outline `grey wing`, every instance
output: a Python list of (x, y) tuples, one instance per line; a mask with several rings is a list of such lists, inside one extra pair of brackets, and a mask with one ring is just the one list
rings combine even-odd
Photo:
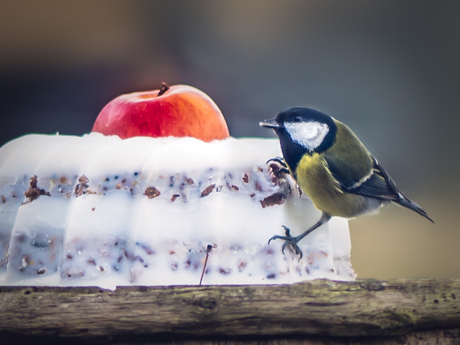
[(396, 200), (398, 199), (397, 195), (399, 191), (396, 185), (383, 168), (379, 164), (373, 156), (369, 155), (369, 160), (365, 160), (366, 164), (357, 165), (346, 165), (340, 157), (327, 155), (325, 157), (330, 171), (339, 184), (341, 189), (346, 192), (357, 194), (370, 197), (388, 200)]
[(357, 183), (349, 188), (344, 188), (345, 191), (359, 195), (392, 201), (396, 201), (400, 199), (400, 191), (392, 178), (388, 174), (386, 171), (372, 155), (373, 163), (372, 173), (368, 179), (361, 183)]
[(404, 195), (399, 189), (394, 181), (374, 157), (372, 157), (373, 161), (373, 173), (367, 180), (350, 188), (343, 188), (347, 192), (374, 198), (391, 201), (416, 212), (434, 223), (434, 222), (418, 204)]

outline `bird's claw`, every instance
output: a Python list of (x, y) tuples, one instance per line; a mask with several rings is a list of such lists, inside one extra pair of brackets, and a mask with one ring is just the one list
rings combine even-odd
[(276, 162), (280, 164), (278, 165), (284, 166), (282, 167), (287, 168), (287, 165), (284, 159), (280, 157), (275, 157), (277, 158), (272, 158), (267, 161), (266, 164), (269, 164), (267, 163), (274, 161), (272, 162)]
[(283, 225), (283, 227), (285, 231), (285, 236), (276, 235), (272, 237), (269, 239), (268, 243), (269, 245), (272, 240), (280, 239), (285, 241), (285, 242), (282, 247), (282, 253), (285, 254), (285, 248), (289, 245), (291, 245), (297, 255), (300, 255), (299, 260), (303, 258), (303, 254), (301, 250), (297, 244), (299, 240), (299, 239), (290, 235), (290, 229)]
[(286, 163), (285, 162), (283, 158), (278, 157), (270, 159), (265, 163), (269, 165), (269, 172), (271, 176), (271, 181), (275, 182), (280, 179), (283, 178), (283, 175), (287, 175), (290, 173)]

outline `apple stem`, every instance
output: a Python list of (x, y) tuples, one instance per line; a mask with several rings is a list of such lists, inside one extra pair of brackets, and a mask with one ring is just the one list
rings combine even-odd
[(162, 95), (170, 89), (170, 87), (164, 82), (162, 82), (162, 86), (157, 96), (161, 96)]

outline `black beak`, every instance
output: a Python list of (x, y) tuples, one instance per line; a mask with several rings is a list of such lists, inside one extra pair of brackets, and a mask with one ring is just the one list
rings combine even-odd
[(261, 127), (272, 128), (284, 128), (284, 126), (277, 123), (275, 119), (275, 118), (267, 120), (266, 120), (262, 122), (259, 122), (259, 124)]

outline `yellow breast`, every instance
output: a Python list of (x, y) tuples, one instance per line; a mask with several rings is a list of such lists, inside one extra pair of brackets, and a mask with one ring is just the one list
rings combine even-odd
[(320, 154), (314, 153), (311, 155), (304, 155), (300, 161), (296, 169), (296, 180), (303, 192), (311, 199), (313, 203), (318, 209), (327, 213), (332, 216), (337, 216), (347, 218), (352, 218), (362, 213), (366, 203), (366, 198), (354, 194), (346, 193), (341, 190), (340, 185), (334, 178), (329, 170), (327, 163)]

